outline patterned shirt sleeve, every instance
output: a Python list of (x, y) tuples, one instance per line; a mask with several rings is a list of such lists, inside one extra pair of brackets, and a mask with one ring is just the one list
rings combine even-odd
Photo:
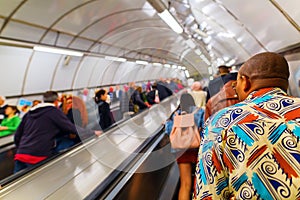
[(194, 194), (194, 199), (226, 199), (230, 196), (228, 188), (229, 184), (228, 179), (228, 175), (225, 169), (225, 167), (222, 161), (223, 149), (222, 135), (225, 131), (224, 129), (219, 127), (215, 126), (218, 117), (211, 119), (207, 121), (203, 132), (203, 136), (200, 148), (199, 150), (198, 161), (196, 168), (196, 180)]

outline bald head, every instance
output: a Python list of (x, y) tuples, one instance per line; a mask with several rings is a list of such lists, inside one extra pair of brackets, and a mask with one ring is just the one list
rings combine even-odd
[(286, 91), (288, 87), (289, 69), (288, 63), (284, 57), (276, 53), (268, 52), (257, 54), (243, 64), (239, 71), (239, 74), (249, 77), (251, 83), (255, 88), (253, 89), (258, 89), (266, 87), (278, 87)]

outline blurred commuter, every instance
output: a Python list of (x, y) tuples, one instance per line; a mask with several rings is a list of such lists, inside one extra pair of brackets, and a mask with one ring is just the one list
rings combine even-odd
[(206, 100), (207, 92), (203, 91), (201, 84), (199, 81), (197, 81), (193, 83), (191, 87), (191, 91), (190, 93), (192, 96), (194, 100), (197, 107), (201, 108), (205, 108), (206, 102)]
[(85, 130), (72, 124), (62, 111), (55, 107), (58, 101), (58, 96), (57, 92), (52, 91), (48, 91), (43, 94), (44, 103), (41, 103), (31, 108), (23, 118), (14, 136), (14, 141), (16, 146), (15, 163), (15, 167), (14, 172), (17, 172), (28, 167), (31, 167), (50, 157), (55, 154), (56, 141), (56, 137), (62, 135), (67, 135), (71, 133), (75, 133), (78, 131), (83, 134), (87, 134), (91, 136), (95, 134), (100, 135), (102, 131), (95, 131)]
[(129, 99), (133, 102), (135, 109), (134, 107), (134, 112), (136, 113), (141, 111), (151, 106), (149, 104), (146, 100), (145, 102), (145, 98), (147, 98), (143, 95), (142, 88), (141, 86), (137, 86), (136, 89), (131, 96), (131, 99)]
[(79, 110), (79, 109), (73, 107), (73, 98), (75, 98), (71, 95), (70, 95), (68, 96), (67, 96), (65, 101), (64, 102), (62, 106), (62, 110), (63, 112), (72, 123), (77, 125), (81, 127), (82, 127), (82, 121), (81, 114)]
[[(62, 105), (62, 111), (73, 124), (78, 126), (83, 127), (82, 122), (82, 118), (79, 109), (75, 108), (74, 109), (73, 102), (74, 96), (71, 95), (67, 96), (64, 95), (64, 97)], [(79, 136), (77, 132), (73, 133), (72, 133), (65, 135), (61, 135), (56, 137), (56, 145), (55, 150), (56, 152), (60, 152), (69, 148), (81, 142), (80, 136)]]
[(7, 104), (5, 103), (5, 99), (6, 100), (4, 96), (0, 96), (0, 124), (2, 120), (6, 117), (5, 112), (5, 108), (6, 110)]
[(300, 98), (292, 97), (287, 95), (289, 72), (289, 67), (287, 62), (284, 57), (275, 53), (267, 52), (255, 55), (243, 64), (239, 71), (235, 88), (238, 97), (241, 102), (221, 110), (206, 122), (206, 127), (204, 128), (203, 137), (200, 148), (196, 173), (195, 199), (263, 199), (267, 200), (274, 199), (299, 199), (300, 172), (300, 154), (299, 150), (300, 146), (299, 136), (300, 130)]
[(152, 85), (150, 81), (147, 81), (146, 88), (146, 93), (150, 92), (151, 90)]
[(159, 98), (161, 102), (162, 101), (173, 94), (173, 92), (169, 87), (167, 83), (168, 82), (165, 82), (162, 78), (161, 80), (157, 82), (157, 89), (159, 94)]
[(168, 85), (168, 87), (173, 93), (177, 93), (179, 90), (177, 83), (173, 80), (175, 79), (171, 79), (167, 81)]
[[(172, 152), (175, 153), (180, 174), (180, 187), (178, 197), (178, 199), (182, 200), (186, 200), (191, 199), (192, 185), (192, 178), (194, 166), (196, 164), (197, 160), (198, 148), (194, 148), (192, 149), (182, 150), (176, 149), (172, 149)], [(181, 95), (179, 108), (172, 114), (170, 118), (166, 123), (165, 128), (166, 134), (170, 135), (173, 127), (173, 123), (175, 112), (179, 113), (180, 115), (183, 111), (187, 113), (191, 113), (198, 109), (194, 115), (194, 119), (197, 126), (201, 131), (204, 124), (204, 111), (201, 107), (199, 110), (195, 104), (193, 97), (189, 94), (186, 93)]]
[(229, 68), (230, 67), (223, 65), (219, 66), (218, 67), (218, 76), (213, 79), (214, 80), (209, 81), (207, 95), (206, 103), (209, 99), (219, 92), (224, 85), (225, 83), (226, 85), (225, 76), (230, 73)]
[(100, 126), (103, 130), (106, 129), (113, 124), (112, 113), (111, 115), (110, 106), (106, 101), (107, 101), (108, 94), (106, 90), (102, 89), (100, 89), (100, 90), (96, 92), (95, 97), (95, 101), (98, 106), (99, 120), (99, 124)]
[(33, 100), (32, 103), (32, 107), (33, 107), (39, 104), (40, 103), (42, 103), (42, 101), (38, 100)]
[(130, 96), (131, 96), (129, 91), (129, 87), (126, 85), (123, 86), (124, 90), (120, 98), (120, 106), (121, 114), (122, 112), (123, 116), (133, 114), (133, 104), (131, 100), (130, 102)]
[(18, 114), (21, 119), (22, 119), (25, 114), (29, 111), (30, 107), (29, 105), (23, 105), (19, 111), (19, 114)]
[(17, 115), (19, 112), (16, 106), (11, 105), (7, 105), (5, 111), (5, 115), (8, 117), (5, 117), (2, 121), (0, 125), (0, 137), (6, 136), (14, 133), (17, 129), (21, 121), (18, 115)]
[(155, 82), (154, 84), (153, 82), (152, 89), (149, 93), (148, 91), (147, 98), (147, 100), (151, 105), (158, 104), (160, 101), (159, 97), (159, 93), (157, 89), (157, 83)]
[(90, 100), (91, 98), (89, 96), (89, 90), (86, 88), (84, 88), (81, 95), (80, 96), (84, 102), (86, 102)]
[(117, 102), (115, 101), (120, 101), (120, 99), (122, 96), (123, 90), (121, 90), (119, 85), (117, 85), (116, 84), (115, 89), (114, 93), (115, 91), (115, 96), (114, 101)]
[(116, 94), (113, 87), (111, 86), (110, 86), (108, 91), (108, 95), (111, 103), (115, 102), (116, 100), (117, 102), (116, 95)]
[(183, 89), (184, 89), (184, 87), (181, 80), (177, 79), (175, 79), (175, 81), (177, 85), (178, 91), (175, 91), (176, 93)]
[[(72, 108), (76, 110), (79, 110), (81, 122), (78, 120), (79, 122), (78, 123), (81, 123), (81, 127), (85, 128), (87, 126), (88, 122), (88, 115), (85, 103), (84, 102), (81, 98), (77, 96), (73, 96), (72, 101)], [(77, 123), (77, 122), (76, 120), (75, 123)]]
[(238, 103), (239, 101), (238, 97), (235, 91), (232, 86), (236, 81), (231, 80), (227, 82), (223, 87), (217, 94), (210, 98), (206, 105), (205, 112), (205, 120), (215, 113), (222, 109), (232, 105)]

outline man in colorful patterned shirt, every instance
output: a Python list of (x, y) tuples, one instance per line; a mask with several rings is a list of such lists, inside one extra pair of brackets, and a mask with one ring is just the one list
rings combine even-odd
[(218, 112), (208, 120), (204, 129), (202, 142), (199, 151), (196, 175), (194, 197), (196, 199), (262, 199), (266, 200), (279, 199), (300, 199), (300, 193), (300, 99), (288, 96), (286, 93), (288, 86), (289, 70), (287, 62), (284, 57), (278, 54), (268, 52), (258, 54), (249, 59), (240, 69), (238, 75), (235, 89), (241, 102)]

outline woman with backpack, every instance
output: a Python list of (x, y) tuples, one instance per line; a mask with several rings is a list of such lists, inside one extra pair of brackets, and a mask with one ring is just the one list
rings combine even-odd
[[(172, 152), (175, 154), (177, 163), (179, 168), (180, 176), (180, 187), (178, 197), (179, 200), (191, 199), (192, 183), (192, 176), (195, 163), (197, 163), (198, 148), (190, 148), (186, 149), (172, 149)], [(172, 131), (174, 124), (174, 115), (180, 115), (184, 113), (189, 114), (193, 113), (194, 117), (195, 124), (200, 132), (204, 124), (204, 109), (196, 107), (193, 97), (189, 94), (186, 93), (181, 95), (180, 101), (180, 105), (167, 121), (165, 127), (166, 134), (170, 135)]]

